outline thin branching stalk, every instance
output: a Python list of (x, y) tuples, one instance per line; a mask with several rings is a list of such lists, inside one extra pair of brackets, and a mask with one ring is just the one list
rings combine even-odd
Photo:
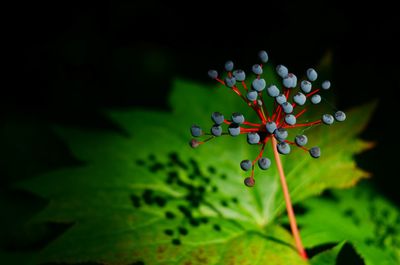
[(307, 255), (302, 243), (299, 231), (297, 225), (295, 215), (291, 201), (285, 175), (279, 153), (277, 149), (277, 140), (272, 136), (272, 143), (274, 154), (275, 159), (279, 174), (282, 188), (284, 196), (287, 212), (290, 224), (291, 229), (295, 242), (297, 250), (303, 259), (308, 259)]

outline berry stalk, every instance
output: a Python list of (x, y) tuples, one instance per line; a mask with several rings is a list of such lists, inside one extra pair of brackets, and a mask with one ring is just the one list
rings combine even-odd
[(291, 201), (287, 184), (279, 153), (277, 147), (277, 141), (275, 137), (271, 137), (272, 139), (272, 143), (274, 154), (275, 159), (280, 177), (280, 179), (283, 191), (286, 207), (292, 233), (292, 234), (294, 238), (297, 250), (301, 257), (306, 260), (308, 259), (307, 255), (303, 246), (297, 225), (293, 208)]
[[(209, 77), (224, 85), (235, 93), (251, 108), (255, 111), (259, 119), (258, 123), (250, 122), (240, 113), (233, 113), (231, 119), (225, 119), (221, 113), (215, 111), (211, 117), (214, 123), (211, 128), (211, 133), (204, 133), (198, 125), (192, 125), (191, 130), (192, 137), (198, 137), (206, 135), (212, 137), (202, 141), (195, 139), (190, 140), (190, 147), (195, 148), (207, 141), (228, 134), (234, 137), (243, 134), (247, 134), (247, 142), (251, 145), (262, 145), (260, 153), (253, 161), (247, 159), (240, 161), (240, 166), (243, 171), (251, 171), (250, 176), (244, 179), (244, 184), (248, 187), (253, 187), (255, 183), (254, 172), (256, 162), (261, 170), (267, 170), (271, 165), (271, 160), (267, 157), (263, 157), (265, 145), (270, 138), (272, 139), (273, 150), (279, 174), (292, 234), (299, 254), (306, 261), (308, 258), (301, 241), (281, 161), (280, 155), (288, 155), (291, 151), (291, 146), (300, 148), (304, 151), (309, 153), (312, 158), (318, 158), (322, 155), (320, 148), (316, 146), (309, 148), (305, 147), (308, 141), (306, 135), (296, 135), (294, 141), (287, 140), (288, 134), (287, 129), (305, 127), (310, 128), (318, 124), (332, 125), (334, 121), (343, 122), (346, 118), (346, 114), (342, 111), (337, 111), (332, 115), (327, 113), (317, 120), (311, 122), (307, 120), (303, 123), (298, 123), (298, 120), (309, 108), (293, 111), (297, 107), (303, 106), (308, 99), (313, 104), (319, 104), (323, 98), (319, 93), (329, 89), (332, 84), (327, 80), (322, 82), (321, 89), (314, 88), (312, 83), (318, 79), (318, 73), (311, 67), (306, 72), (308, 80), (301, 80), (300, 91), (291, 97), (290, 95), (294, 88), (298, 87), (297, 77), (281, 64), (276, 67), (276, 72), (282, 79), (282, 84), (272, 84), (267, 87), (266, 80), (262, 78), (263, 66), (268, 60), (268, 54), (264, 51), (260, 51), (258, 55), (263, 64), (253, 64), (252, 69), (253, 76), (251, 80), (251, 87), (247, 87), (245, 82), (246, 74), (242, 69), (234, 69), (234, 63), (230, 61), (225, 62), (225, 69), (227, 76), (222, 80), (223, 75), (219, 76), (217, 70), (208, 70)], [(273, 99), (273, 111), (269, 114), (262, 95), (264, 90)], [(228, 124), (228, 133), (223, 133), (221, 124)], [(246, 93), (242, 94), (238, 87), (239, 83)]]

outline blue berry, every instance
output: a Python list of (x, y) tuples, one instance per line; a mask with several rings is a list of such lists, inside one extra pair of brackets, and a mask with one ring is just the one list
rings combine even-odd
[(266, 124), (266, 128), (267, 132), (271, 134), (275, 132), (274, 131), (277, 129), (277, 126), (275, 122), (267, 122)]
[(342, 111), (337, 111), (334, 115), (335, 119), (340, 122), (344, 121), (346, 118), (346, 114)]
[(240, 166), (242, 170), (246, 171), (250, 170), (252, 166), (252, 162), (249, 160), (243, 160), (242, 162), (241, 160)]
[(254, 90), (250, 90), (247, 94), (246, 96), (248, 100), (253, 101), (255, 101), (256, 100), (258, 96), (258, 92)]
[(193, 148), (197, 148), (200, 144), (200, 142), (199, 141), (195, 139), (191, 139), (189, 142), (189, 145)]
[(285, 102), (281, 104), (283, 111), (287, 114), (292, 113), (293, 109), (293, 105), (292, 104), (288, 102)]
[(288, 143), (284, 142), (281, 142), (277, 144), (277, 148), (279, 153), (285, 155), (289, 154), (291, 150), (290, 145)]
[(252, 88), (257, 91), (260, 92), (264, 90), (266, 86), (266, 83), (264, 79), (260, 78), (260, 79), (257, 78), (253, 80), (252, 84)]
[(308, 140), (307, 136), (305, 135), (297, 135), (295, 138), (295, 143), (299, 146), (303, 146), (307, 144)]
[(245, 120), (244, 116), (240, 113), (233, 113), (232, 116), (232, 121), (237, 124), (242, 124)]
[(240, 134), (240, 127), (239, 125), (235, 123), (231, 123), (229, 127), (228, 126), (228, 131), (231, 136), (236, 136)]
[(279, 65), (276, 67), (276, 71), (277, 73), (281, 78), (285, 78), (288, 74), (288, 68), (283, 65)]
[(227, 61), (225, 64), (225, 70), (229, 72), (233, 70), (234, 64), (232, 61)]
[(222, 128), (221, 126), (216, 124), (217, 125), (213, 125), (211, 129), (211, 134), (215, 136), (221, 136), (222, 132)]
[(292, 85), (292, 78), (288, 76), (284, 78), (282, 82), (283, 84), (286, 88), (290, 88)]
[(296, 124), (297, 119), (296, 118), (293, 114), (287, 114), (285, 117), (285, 121), (288, 125), (292, 125)]
[(322, 120), (324, 124), (329, 125), (333, 124), (334, 120), (334, 117), (332, 115), (328, 114), (324, 114), (322, 117)]
[(312, 87), (312, 86), (311, 82), (307, 81), (308, 80), (303, 80), (301, 83), (301, 88), (304, 93), (309, 93), (311, 91)]
[(226, 77), (225, 79), (225, 83), (228, 87), (232, 87), (235, 86), (236, 82), (236, 81), (235, 77)]
[(293, 96), (293, 101), (297, 104), (301, 106), (305, 104), (306, 100), (306, 97), (303, 93), (299, 92), (297, 93)]
[(269, 58), (267, 52), (263, 50), (259, 52), (258, 55), (260, 59), (263, 63), (267, 63)]
[(282, 128), (279, 128), (275, 130), (274, 133), (275, 138), (279, 141), (283, 141), (284, 140), (288, 137), (288, 133), (286, 129)]
[(247, 136), (247, 140), (249, 144), (258, 144), (260, 140), (260, 137), (258, 133), (248, 133)]
[(322, 88), (326, 90), (328, 90), (330, 88), (331, 84), (331, 82), (327, 80), (322, 83)]
[(274, 85), (272, 85), (268, 87), (267, 90), (268, 95), (272, 97), (277, 97), (280, 93), (279, 89)]
[(211, 116), (212, 121), (216, 124), (219, 125), (223, 123), (224, 121), (224, 116), (219, 112), (213, 112)]
[(292, 80), (292, 88), (295, 88), (297, 85), (297, 76), (293, 74), (291, 74)]
[(294, 74), (290, 73), (283, 79), (283, 85), (288, 88), (295, 88), (297, 85), (297, 78)]
[(307, 71), (307, 76), (308, 80), (313, 81), (315, 81), (317, 79), (318, 75), (316, 71), (312, 68), (309, 68)]
[(268, 169), (271, 165), (271, 163), (270, 159), (263, 157), (258, 160), (258, 164), (260, 168), (260, 169), (264, 170)]
[(319, 104), (321, 101), (321, 96), (318, 94), (316, 94), (311, 97), (311, 102), (314, 104)]
[(255, 179), (250, 177), (246, 177), (248, 178), (245, 178), (244, 183), (247, 187), (253, 187), (255, 184)]
[[(284, 125), (277, 124), (272, 121), (265, 122), (265, 129), (260, 128), (254, 129), (243, 129), (239, 126), (244, 123), (250, 125), (258, 126), (257, 124), (247, 123), (244, 116), (240, 113), (233, 113), (231, 123), (226, 121), (223, 115), (218, 112), (214, 112), (211, 117), (215, 124), (211, 128), (211, 137), (203, 141), (194, 139), (189, 142), (190, 146), (195, 148), (213, 138), (225, 134), (221, 126), (224, 122), (229, 124), (228, 131), (231, 136), (247, 133), (247, 141), (249, 144), (256, 145), (261, 143), (261, 139), (272, 136), (278, 141), (276, 148), (279, 153), (285, 155), (290, 153), (292, 142), (285, 140), (288, 136), (288, 131), (284, 128), (289, 128), (296, 127), (297, 117), (292, 113), (295, 105), (303, 106), (306, 103), (308, 96), (313, 104), (319, 104), (323, 98), (318, 94), (314, 94), (318, 91), (312, 92), (312, 83), (318, 79), (318, 74), (315, 69), (311, 68), (306, 70), (307, 80), (302, 80), (300, 84), (301, 91), (292, 96), (292, 103), (288, 102), (289, 99), (285, 95), (287, 91), (289, 95), (289, 89), (297, 87), (297, 76), (288, 72), (288, 68), (283, 65), (279, 65), (275, 68), (277, 73), (282, 79), (282, 83), (285, 91), (280, 91), (277, 86), (271, 85), (267, 88), (267, 92), (281, 107), (278, 117), (281, 117), (281, 109), (284, 116)], [(247, 101), (250, 107), (264, 107), (261, 96), (266, 87), (266, 80), (260, 77), (263, 72), (263, 63), (268, 62), (268, 54), (264, 51), (260, 51), (258, 55), (262, 63), (252, 65), (251, 71), (258, 77), (252, 80), (251, 87), (246, 93)], [(209, 70), (208, 75), (212, 78), (234, 89), (239, 96), (243, 97), (235, 85), (242, 82), (247, 91), (245, 83), (246, 74), (243, 70), (239, 69), (234, 70), (234, 63), (231, 61), (226, 61), (224, 67), (228, 74), (223, 83), (216, 70)], [(322, 115), (321, 120), (313, 123), (300, 124), (299, 126), (307, 126), (318, 123), (323, 123), (329, 125), (333, 124), (335, 120), (343, 122), (346, 118), (346, 114), (342, 111), (336, 111), (333, 115), (329, 114)], [(295, 144), (303, 149), (308, 151), (312, 157), (317, 158), (321, 156), (321, 151), (319, 147), (314, 147), (307, 149), (304, 147), (308, 141), (307, 135), (296, 135), (295, 140)], [(244, 160), (239, 164), (244, 171), (252, 170), (251, 176), (244, 179), (245, 186), (252, 187), (255, 185), (254, 174), (254, 165), (255, 161), (248, 160)], [(258, 165), (263, 170), (268, 169), (271, 165), (270, 159), (263, 157), (258, 157)], [(204, 135), (202, 129), (196, 125), (191, 126), (191, 133), (193, 137), (198, 137)], [(321, 83), (321, 89), (328, 90), (331, 86), (331, 82), (326, 80)], [(276, 103), (273, 108), (276, 110)], [(276, 111), (272, 117), (275, 117)], [(283, 126), (279, 128), (276, 126)]]
[(284, 96), (286, 95), (280, 94), (276, 97), (275, 96), (276, 101), (278, 104), (282, 104), (287, 101), (286, 97)]
[(194, 137), (198, 137), (202, 135), (203, 133), (201, 127), (197, 125), (192, 125), (191, 128), (191, 135)]
[(243, 70), (239, 69), (238, 70), (234, 70), (233, 72), (233, 76), (235, 77), (237, 81), (241, 81), (240, 82), (245, 80), (246, 76), (245, 72)]
[(252, 69), (253, 73), (257, 75), (261, 75), (263, 72), (262, 67), (258, 64), (256, 64), (252, 66)]
[(310, 155), (314, 158), (319, 158), (321, 154), (320, 148), (318, 147), (312, 147), (309, 151)]
[(214, 79), (218, 78), (218, 72), (215, 70), (209, 70), (208, 72), (208, 76), (212, 79)]

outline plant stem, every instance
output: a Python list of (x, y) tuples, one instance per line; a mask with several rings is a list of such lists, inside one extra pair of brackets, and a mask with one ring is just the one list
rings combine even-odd
[(295, 241), (297, 250), (300, 255), (303, 259), (307, 260), (308, 258), (302, 243), (297, 225), (294, 212), (291, 201), (287, 184), (285, 176), (280, 157), (279, 153), (277, 149), (277, 143), (276, 139), (272, 136), (272, 142), (275, 160), (278, 168), (279, 173), (285, 201), (287, 212), (289, 218), (291, 230)]

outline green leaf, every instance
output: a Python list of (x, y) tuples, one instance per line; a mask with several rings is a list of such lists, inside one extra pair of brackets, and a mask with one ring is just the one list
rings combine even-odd
[[(109, 264), (130, 264), (141, 260), (146, 264), (267, 264), (290, 264), (308, 264), (299, 258), (293, 247), (291, 236), (277, 224), (277, 217), (285, 213), (285, 207), (278, 176), (275, 166), (266, 171), (256, 170), (256, 186), (252, 190), (243, 185), (244, 176), (238, 164), (244, 159), (254, 159), (259, 153), (258, 147), (247, 145), (244, 135), (237, 137), (220, 137), (194, 150), (188, 146), (189, 128), (192, 123), (198, 123), (204, 128), (211, 126), (210, 115), (212, 111), (220, 111), (227, 115), (236, 111), (244, 113), (248, 121), (257, 122), (256, 115), (235, 95), (222, 86), (210, 87), (182, 80), (176, 80), (170, 99), (171, 113), (145, 110), (129, 110), (113, 111), (107, 114), (126, 134), (119, 134), (115, 132), (58, 128), (57, 132), (68, 144), (71, 151), (85, 165), (74, 168), (67, 168), (45, 174), (20, 184), (20, 186), (50, 200), (49, 205), (32, 220), (36, 222), (74, 223), (72, 227), (50, 244), (39, 254), (34, 262), (75, 262), (94, 261)], [(294, 202), (319, 193), (328, 188), (340, 188), (349, 187), (368, 174), (356, 167), (352, 156), (372, 146), (356, 137), (366, 125), (375, 105), (368, 104), (348, 111), (348, 121), (330, 126), (318, 126), (307, 131), (311, 146), (316, 145), (321, 147), (323, 154), (317, 161), (299, 149), (282, 158), (290, 191)], [(267, 83), (277, 83), (273, 75), (266, 75)], [(273, 158), (270, 144), (267, 148), (267, 156)], [(321, 113), (317, 112), (314, 118), (318, 119)]]
[(333, 248), (323, 252), (320, 254), (314, 257), (310, 260), (310, 263), (313, 265), (333, 265), (337, 264), (336, 260), (338, 255), (342, 249), (345, 243), (346, 242), (342, 242)]
[(307, 200), (304, 204), (307, 210), (305, 215), (298, 216), (298, 220), (302, 228), (302, 233), (303, 243), (308, 247), (326, 243), (339, 242), (345, 240), (352, 244), (357, 252), (364, 260), (366, 265), (384, 264), (400, 264), (400, 212), (395, 206), (379, 195), (368, 185), (361, 185), (353, 189), (333, 192), (333, 197), (328, 199), (324, 198), (314, 198)]

